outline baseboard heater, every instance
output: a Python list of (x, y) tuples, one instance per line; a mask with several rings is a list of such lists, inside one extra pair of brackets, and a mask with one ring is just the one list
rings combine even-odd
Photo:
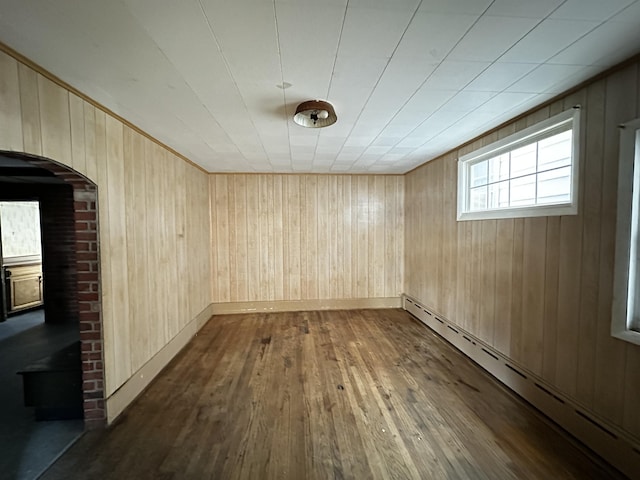
[(540, 378), (515, 363), (495, 349), (462, 329), (443, 316), (409, 296), (403, 295), (402, 300), (403, 308), (443, 338), (505, 385), (523, 398), (623, 473), (631, 478), (640, 478), (640, 445), (626, 433), (581, 406), (572, 399), (564, 395)]

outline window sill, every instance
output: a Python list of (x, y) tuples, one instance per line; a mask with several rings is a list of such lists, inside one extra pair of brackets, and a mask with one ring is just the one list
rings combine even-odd
[(485, 220), (514, 218), (537, 217), (572, 215), (577, 215), (577, 205), (569, 204), (563, 204), (559, 205), (537, 206), (531, 206), (519, 208), (501, 209), (472, 212), (458, 212), (457, 221)]
[(612, 331), (611, 334), (613, 337), (633, 344), (640, 345), (640, 332), (637, 332), (629, 330), (623, 330), (621, 331)]

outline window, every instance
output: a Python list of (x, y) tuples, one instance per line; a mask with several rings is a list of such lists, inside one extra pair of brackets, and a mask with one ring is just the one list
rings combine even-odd
[(460, 157), (458, 164), (458, 220), (468, 220), (577, 214), (577, 206), (579, 123), (579, 106), (562, 113), (481, 149)]
[(640, 345), (640, 267), (638, 259), (640, 239), (640, 119), (621, 125), (620, 139), (617, 218), (616, 237), (616, 250), (614, 278), (614, 298), (612, 312), (612, 325), (611, 332), (613, 336)]

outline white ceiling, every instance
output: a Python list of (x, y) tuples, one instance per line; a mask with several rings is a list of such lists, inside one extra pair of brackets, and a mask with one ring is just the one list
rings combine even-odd
[[(149, 0), (0, 0), (0, 40), (78, 89), (211, 172), (283, 172), (404, 173), (527, 110), (640, 51), (640, 0)], [(321, 98), (334, 104), (339, 122), (323, 129), (306, 129), (293, 123), (292, 117), (298, 102)]]

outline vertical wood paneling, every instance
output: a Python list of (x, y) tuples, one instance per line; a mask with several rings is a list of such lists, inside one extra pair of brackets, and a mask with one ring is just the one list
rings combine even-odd
[(284, 297), (284, 285), (285, 281), (284, 268), (284, 258), (286, 254), (283, 245), (284, 241), (283, 236), (279, 233), (283, 231), (284, 218), (283, 200), (283, 175), (275, 175), (273, 178), (273, 191), (272, 210), (275, 214), (272, 218), (271, 227), (273, 243), (272, 250), (275, 254), (270, 256), (273, 263), (273, 276), (276, 281), (274, 285), (273, 299), (279, 299)]
[(338, 258), (340, 250), (338, 246), (343, 233), (340, 225), (341, 217), (338, 213), (343, 208), (341, 204), (342, 194), (341, 188), (342, 180), (341, 176), (328, 177), (329, 186), (328, 191), (329, 209), (328, 213), (329, 235), (329, 257), (328, 268), (330, 281), (328, 287), (327, 298), (343, 298), (343, 279), (340, 259)]
[(559, 274), (559, 257), (560, 253), (557, 247), (560, 241), (560, 217), (551, 217), (547, 219), (546, 240), (546, 248), (544, 289), (543, 326), (542, 324), (543, 334), (542, 376), (552, 383), (556, 382), (555, 381), (557, 350), (557, 317)]
[(638, 409), (638, 398), (640, 398), (640, 368), (636, 367), (640, 364), (640, 349), (635, 346), (626, 345), (623, 347), (626, 352), (626, 359), (624, 371), (625, 373), (625, 383), (622, 427), (633, 433), (640, 432), (640, 409)]
[(511, 327), (512, 285), (512, 278), (515, 225), (514, 219), (506, 219), (497, 221), (496, 232), (496, 284), (494, 346), (499, 350), (507, 355), (510, 354)]
[[(154, 271), (146, 274), (146, 291), (158, 294), (160, 290), (160, 262), (158, 250), (159, 244), (158, 219), (160, 215), (157, 176), (157, 158), (155, 154), (155, 147), (150, 141), (144, 140), (144, 161), (146, 172), (144, 189), (146, 193), (145, 200), (145, 209), (147, 213), (146, 230), (146, 237), (153, 240), (147, 246), (145, 264), (154, 266)], [(148, 338), (146, 347), (150, 351), (156, 350), (157, 346), (162, 344), (163, 331), (160, 314), (160, 304), (152, 301), (149, 305), (148, 315), (153, 319), (147, 330)]]
[(288, 281), (284, 282), (288, 285), (288, 296), (283, 297), (286, 299), (299, 299), (303, 298), (301, 289), (302, 281), (302, 270), (301, 258), (303, 255), (301, 244), (302, 238), (302, 233), (300, 216), (301, 200), (301, 176), (286, 176), (288, 197), (287, 206), (287, 235), (285, 235), (286, 241), (289, 247), (286, 255), (289, 266), (288, 273)]
[(359, 298), (359, 285), (358, 258), (360, 250), (365, 247), (360, 242), (358, 229), (359, 223), (358, 185), (359, 180), (358, 177), (352, 177), (350, 184), (351, 205), (350, 208), (350, 224), (351, 226), (350, 233), (352, 249), (351, 260), (351, 267), (350, 269), (352, 273), (351, 278), (351, 298)]
[[(187, 202), (189, 188), (191, 188), (187, 181), (187, 171), (192, 168), (178, 159), (175, 159), (175, 178), (176, 192), (174, 204), (174, 217), (176, 221), (176, 233), (177, 238), (176, 259), (176, 287), (179, 291), (177, 306), (177, 315), (180, 320), (180, 328), (184, 327), (191, 318), (182, 312), (189, 312), (188, 299), (190, 292), (190, 285), (182, 280), (188, 278), (189, 262), (189, 256), (190, 254), (186, 232), (187, 228), (186, 219), (189, 214), (189, 206)], [(207, 191), (207, 200), (209, 199)]]
[(20, 85), (20, 98), (22, 129), (24, 146), (24, 151), (38, 155), (42, 155), (42, 148), (39, 98), (38, 87), (38, 75), (31, 69), (19, 63), (18, 70)]
[[(102, 309), (106, 387), (107, 396), (122, 385), (136, 370), (150, 359), (189, 321), (210, 303), (210, 261), (211, 241), (209, 233), (208, 175), (187, 164), (122, 123), (24, 65), (0, 52), (0, 147), (46, 157), (70, 167), (97, 183), (100, 243)], [(186, 281), (179, 273), (189, 273)]]
[[(316, 275), (317, 294), (317, 298), (332, 298), (330, 295), (330, 284), (335, 282), (335, 278), (331, 276), (330, 263), (331, 256), (330, 253), (330, 239), (331, 233), (329, 229), (330, 222), (329, 219), (329, 177), (325, 175), (317, 177), (317, 236), (318, 240), (317, 249), (317, 261), (318, 269)], [(325, 279), (328, 281), (322, 281), (319, 279)], [(277, 211), (273, 213), (277, 216)]]
[[(463, 222), (458, 225), (456, 242), (459, 259), (457, 266), (456, 276), (457, 280), (456, 297), (456, 304), (457, 306), (455, 316), (460, 319), (461, 324), (466, 324), (470, 315), (468, 307), (471, 287), (468, 253), (470, 244), (471, 232), (471, 222)], [(417, 271), (416, 275), (420, 275), (420, 270), (424, 270), (422, 274), (424, 276), (428, 275), (429, 263), (425, 262), (418, 255), (414, 255), (413, 262), (406, 261), (406, 268), (412, 271)], [(410, 234), (411, 223), (407, 220), (407, 229), (408, 233), (405, 239), (405, 244), (407, 249), (412, 249), (411, 242), (417, 238), (424, 238), (425, 232), (421, 232), (417, 235)], [(418, 288), (415, 295), (421, 294), (428, 295), (420, 285), (421, 282), (418, 279)], [(429, 243), (422, 242), (421, 251), (429, 250)], [(423, 265), (423, 269), (417, 270), (413, 265)], [(409, 285), (407, 287), (410, 292), (416, 291)], [(420, 212), (420, 206), (414, 207), (416, 212)], [(426, 170), (423, 175), (427, 174)], [(415, 187), (420, 188), (417, 184)]]
[[(366, 176), (215, 174), (210, 177), (212, 196), (212, 220), (216, 263), (213, 267), (213, 297), (215, 302), (246, 301), (375, 298), (398, 295), (402, 292), (403, 210), (404, 179), (399, 176)], [(238, 225), (232, 227), (225, 224), (226, 217), (236, 218)], [(233, 185), (233, 195), (220, 194), (220, 190), (227, 191), (226, 185)], [(237, 260), (227, 266), (222, 256)], [(229, 297), (227, 291), (237, 281)], [(243, 274), (246, 264), (250, 274)]]
[(84, 132), (85, 138), (84, 142), (85, 148), (85, 158), (86, 176), (91, 179), (96, 179), (98, 170), (97, 166), (96, 133), (96, 119), (95, 106), (85, 103), (83, 108), (84, 112)]
[[(185, 219), (188, 214), (188, 210), (185, 173), (188, 166), (181, 159), (172, 154), (172, 160), (174, 171), (174, 177), (173, 181), (176, 189), (174, 198), (172, 202), (173, 212), (169, 213), (173, 215), (174, 227), (173, 235), (176, 261), (173, 267), (173, 273), (178, 292), (175, 298), (174, 308), (176, 319), (173, 324), (181, 329), (192, 319), (182, 313), (188, 311), (186, 300), (190, 287), (181, 281), (185, 276), (188, 269), (188, 263), (189, 253), (185, 238)], [(209, 210), (209, 186), (207, 181), (206, 186), (206, 209)], [(210, 283), (206, 286), (207, 293), (207, 297), (210, 298)], [(207, 278), (210, 273), (210, 267), (206, 272)]]
[(178, 307), (179, 291), (175, 287), (178, 283), (177, 269), (178, 263), (178, 254), (177, 233), (178, 225), (176, 224), (175, 207), (176, 197), (179, 196), (180, 189), (176, 182), (176, 165), (179, 160), (170, 152), (166, 152), (166, 160), (163, 178), (164, 191), (174, 191), (172, 196), (164, 195), (165, 203), (165, 234), (167, 238), (167, 270), (166, 279), (164, 283), (167, 297), (167, 310), (168, 314), (167, 323), (168, 339), (174, 338), (180, 331), (182, 327)]
[(4, 132), (0, 139), (0, 149), (15, 151), (21, 151), (23, 147), (23, 143), (22, 122), (15, 119), (21, 119), (20, 92), (18, 66), (18, 62), (14, 59), (2, 52), (0, 52), (0, 82), (0, 131)]
[[(274, 226), (276, 222), (276, 217), (281, 213), (274, 210), (274, 180), (277, 176), (268, 176), (266, 185), (267, 193), (267, 200), (266, 204), (269, 212), (274, 212), (274, 215), (267, 215), (267, 220), (268, 252), (275, 252)], [(273, 300), (275, 297), (276, 284), (281, 283), (282, 279), (275, 276), (275, 255), (267, 254), (267, 281), (268, 289), (267, 294), (269, 299)]]
[[(132, 204), (136, 199), (136, 163), (139, 157), (136, 157), (136, 151), (135, 138), (131, 129), (127, 128), (123, 130), (123, 156), (129, 160), (124, 165), (124, 192), (127, 203)], [(125, 216), (126, 244), (134, 247), (126, 250), (126, 259), (127, 265), (133, 265), (137, 266), (142, 264), (142, 260), (136, 247), (137, 234), (136, 230), (137, 220), (134, 209), (127, 209)], [(132, 286), (127, 293), (128, 309), (131, 318), (137, 318), (139, 314), (138, 304), (135, 300), (135, 296), (131, 294), (131, 290), (136, 290), (135, 286), (141, 284), (143, 280), (139, 268), (128, 268), (127, 284)], [(138, 325), (134, 322), (130, 326), (129, 334), (132, 341), (139, 340), (142, 336), (137, 330)], [(139, 359), (136, 351), (132, 351), (130, 356), (132, 368), (138, 365)], [(75, 136), (73, 125), (72, 126), (72, 141)], [(70, 108), (73, 117), (73, 108)], [(141, 149), (140, 144), (137, 149)]]
[(576, 394), (587, 407), (593, 406), (595, 361), (599, 275), (601, 200), (600, 192), (602, 184), (604, 130), (600, 127), (604, 124), (605, 96), (605, 82), (601, 81), (587, 87), (587, 101), (588, 109), (585, 113), (584, 123), (586, 131), (583, 174), (585, 195), (582, 202), (583, 234), (580, 285), (580, 302), (578, 334), (578, 377)]
[(119, 367), (116, 355), (116, 348), (106, 348), (106, 345), (116, 345), (118, 337), (113, 317), (112, 265), (111, 261), (110, 222), (108, 176), (106, 137), (106, 115), (100, 111), (96, 111), (95, 117), (96, 161), (96, 183), (104, 187), (98, 189), (98, 205), (101, 275), (101, 279), (103, 334), (105, 346), (104, 356), (105, 368), (105, 388), (107, 392), (113, 391), (117, 388), (120, 376), (126, 367)]
[(57, 161), (72, 167), (71, 148), (70, 113), (69, 110), (69, 93), (44, 77), (38, 75), (38, 96), (40, 104), (40, 117), (42, 141), (42, 155), (48, 158), (57, 159)]
[(160, 195), (159, 199), (161, 212), (160, 217), (160, 273), (162, 280), (160, 286), (159, 293), (166, 298), (164, 307), (161, 311), (162, 325), (164, 332), (163, 342), (167, 342), (172, 338), (173, 306), (175, 299), (174, 291), (171, 287), (171, 276), (170, 272), (175, 260), (175, 251), (172, 247), (172, 243), (169, 233), (171, 226), (171, 217), (170, 212), (173, 208), (169, 203), (169, 196), (162, 194), (169, 189), (169, 185), (173, 180), (170, 166), (172, 154), (159, 146), (156, 146), (157, 155), (160, 160), (161, 170), (162, 174), (158, 176)]
[(212, 241), (215, 246), (211, 251), (210, 257), (211, 259), (211, 283), (212, 299), (218, 289), (218, 277), (217, 270), (218, 272), (217, 259), (217, 249), (226, 250), (227, 245), (219, 245), (217, 237), (217, 225), (218, 219), (215, 213), (216, 191), (216, 186), (215, 182), (209, 182), (208, 189), (209, 187), (209, 193), (210, 211), (212, 212), (210, 226)]
[[(443, 162), (443, 179), (441, 188), (442, 192), (442, 236), (453, 239), (457, 238), (457, 222), (453, 222), (457, 214), (456, 196), (455, 189), (457, 174), (457, 165), (453, 156), (449, 155), (447, 161)], [(452, 311), (455, 309), (456, 295), (456, 271), (458, 262), (455, 243), (452, 241), (442, 245), (441, 295), (442, 299), (440, 305), (441, 311)]]
[(306, 285), (305, 291), (305, 298), (309, 298), (314, 299), (318, 298), (318, 204), (318, 178), (314, 175), (305, 175), (305, 212), (304, 216), (301, 220), (305, 227), (305, 251), (309, 253), (306, 256), (306, 270), (303, 284)]
[(481, 223), (480, 269), (480, 277), (475, 283), (481, 287), (479, 294), (486, 297), (493, 298), (494, 301), (482, 301), (478, 302), (479, 310), (479, 327), (480, 337), (490, 343), (494, 343), (495, 328), (495, 299), (496, 293), (495, 289), (496, 279), (496, 256), (495, 241), (497, 233), (497, 224), (495, 220)]
[(389, 262), (385, 259), (392, 258), (397, 258), (396, 245), (394, 241), (394, 234), (398, 231), (396, 214), (398, 209), (397, 205), (401, 200), (398, 194), (396, 177), (384, 177), (384, 193), (383, 197), (385, 201), (382, 206), (385, 210), (382, 212), (384, 223), (383, 231), (384, 237), (383, 241), (384, 251), (383, 255), (384, 263), (384, 269), (383, 289), (382, 296), (388, 297), (395, 296), (404, 292), (389, 290), (395, 286), (394, 280), (397, 274), (397, 270), (400, 265), (395, 262)]
[(578, 348), (575, 322), (579, 308), (579, 287), (581, 248), (581, 228), (579, 219), (575, 217), (562, 217), (560, 225), (558, 299), (559, 299), (557, 315), (557, 351), (556, 376), (555, 383), (564, 391), (573, 396), (575, 392), (577, 377), (577, 362)]
[(236, 261), (234, 269), (236, 284), (235, 296), (232, 301), (238, 301), (242, 298), (248, 298), (248, 274), (247, 211), (247, 194), (246, 177), (242, 175), (233, 176), (234, 184), (234, 202), (236, 213), (234, 228), (236, 239), (235, 245), (236, 249)]
[(369, 182), (367, 177), (361, 176), (356, 178), (356, 189), (355, 200), (357, 204), (356, 216), (356, 234), (358, 249), (356, 259), (355, 281), (356, 285), (356, 294), (358, 298), (366, 298), (369, 286), (369, 266), (367, 262), (369, 258), (370, 249), (369, 236), (373, 233), (369, 231), (369, 218), (370, 214), (369, 209)]
[(216, 215), (214, 228), (215, 234), (214, 240), (216, 248), (214, 248), (216, 281), (218, 288), (217, 292), (221, 301), (227, 302), (231, 299), (230, 290), (230, 270), (229, 265), (231, 246), (229, 236), (229, 215), (228, 211), (229, 199), (228, 195), (229, 191), (228, 185), (226, 177), (220, 177), (216, 179), (215, 185), (213, 190), (215, 197), (212, 197), (217, 209), (220, 213)]
[[(247, 277), (248, 293), (246, 300), (252, 301), (263, 300), (260, 295), (260, 278), (259, 274), (260, 258), (260, 252), (259, 248), (260, 234), (258, 214), (259, 210), (258, 185), (258, 176), (252, 175), (246, 176), (247, 220), (247, 251), (248, 273)], [(213, 302), (219, 302), (220, 295), (214, 291)], [(217, 217), (217, 205), (214, 213)], [(211, 178), (215, 180), (215, 176)]]
[[(127, 257), (128, 283), (128, 298), (130, 322), (130, 336), (131, 344), (137, 347), (131, 349), (131, 363), (134, 371), (141, 367), (149, 357), (151, 350), (149, 343), (149, 329), (146, 322), (141, 321), (148, 312), (148, 306), (150, 293), (147, 287), (146, 274), (147, 255), (146, 246), (146, 218), (145, 211), (141, 208), (127, 208), (126, 213)], [(124, 154), (127, 161), (125, 165), (125, 194), (128, 205), (144, 205), (146, 193), (144, 180), (146, 175), (145, 164), (144, 143), (141, 137), (130, 129), (126, 127), (125, 131)]]
[(260, 299), (269, 300), (270, 296), (269, 292), (273, 289), (273, 283), (275, 280), (272, 276), (269, 267), (270, 242), (271, 242), (269, 227), (269, 191), (268, 182), (269, 178), (261, 175), (258, 179), (258, 216), (257, 220), (261, 241), (257, 242), (258, 252), (259, 278), (257, 291)]
[[(584, 197), (585, 135), (582, 135), (580, 149), (581, 153), (579, 161), (580, 171), (579, 214), (575, 216), (565, 216), (561, 218), (559, 251), (560, 251), (559, 275), (557, 333), (557, 356), (555, 384), (570, 396), (575, 396), (577, 387), (578, 357), (578, 338), (577, 331), (579, 327), (580, 281), (581, 272), (583, 216), (582, 201)], [(579, 104), (585, 106), (583, 92), (579, 92), (563, 100), (563, 108), (567, 109)]]
[[(618, 125), (640, 115), (640, 109), (635, 106), (640, 97), (640, 76), (637, 69), (629, 68), (615, 73), (606, 80), (604, 135), (602, 186), (602, 206), (600, 228), (600, 274), (598, 290), (598, 324), (596, 337), (595, 392), (608, 391), (609, 395), (595, 395), (594, 406), (595, 411), (619, 424), (623, 421), (625, 384), (626, 346), (623, 342), (610, 336), (610, 316), (613, 293), (610, 287), (613, 283), (617, 198), (619, 132)], [(617, 94), (624, 91), (624, 95)]]
[[(617, 199), (618, 125), (640, 115), (640, 76), (635, 63), (501, 129), (496, 136), (500, 138), (578, 104), (582, 106), (579, 215), (459, 223), (446, 213), (456, 201), (456, 177), (445, 172), (454, 170), (457, 156), (484, 144), (490, 135), (452, 155), (431, 161), (406, 176), (405, 280), (407, 292), (494, 347), (527, 370), (539, 376), (601, 417), (624, 429), (631, 435), (640, 438), (640, 417), (636, 401), (640, 394), (640, 347), (611, 338), (610, 331)], [(451, 245), (457, 262), (452, 278), (447, 273), (447, 250)], [(455, 294), (456, 304), (447, 302), (449, 281)], [(434, 271), (437, 254), (442, 256), (441, 267)], [(442, 227), (430, 220), (440, 216)], [(430, 192), (439, 188), (443, 194)]]
[[(233, 301), (237, 296), (238, 281), (236, 268), (238, 263), (236, 231), (236, 199), (235, 180), (234, 178), (230, 178), (227, 184), (228, 196), (228, 203), (229, 207), (228, 211), (229, 245), (228, 253), (229, 273), (229, 298)], [(215, 248), (211, 250), (215, 254)]]
[(86, 176), (87, 173), (86, 168), (86, 153), (85, 138), (84, 101), (74, 94), (69, 94), (69, 109), (70, 117), (71, 139), (72, 168)]
[[(469, 262), (469, 274), (468, 278), (469, 284), (468, 290), (469, 294), (468, 309), (468, 320), (464, 327), (481, 335), (482, 333), (480, 323), (480, 310), (484, 293), (484, 286), (480, 281), (482, 274), (482, 222), (471, 222), (470, 236), (467, 239), (468, 243), (468, 247), (466, 260)], [(430, 289), (436, 294), (438, 290), (436, 286), (438, 279), (438, 275), (431, 275)], [(434, 259), (437, 265), (437, 255)], [(437, 253), (437, 248), (433, 250)]]
[(528, 218), (524, 220), (523, 245), (523, 275), (521, 296), (522, 302), (521, 338), (520, 342), (522, 363), (538, 375), (542, 373), (543, 322), (541, 322), (544, 312), (544, 291), (546, 248), (546, 234), (547, 218), (542, 217), (538, 218)]
[[(443, 248), (442, 244), (436, 244), (432, 250), (433, 260), (431, 263), (430, 275), (428, 277), (428, 286), (436, 303), (438, 311), (442, 311), (442, 297), (441, 293), (442, 289), (442, 252)], [(431, 183), (433, 187), (429, 192), (430, 201), (437, 205), (442, 205), (443, 190), (441, 187), (442, 183), (438, 179), (442, 179), (443, 175), (443, 164), (440, 162), (434, 166), (436, 170), (434, 177), (438, 184)], [(423, 231), (428, 229), (428, 235), (441, 236), (442, 232), (443, 219), (442, 215), (434, 211), (433, 214), (422, 219), (423, 225)]]
[(373, 264), (369, 266), (371, 270), (369, 292), (372, 292), (374, 297), (384, 297), (385, 285), (385, 252), (384, 248), (385, 242), (385, 232), (384, 201), (382, 201), (385, 197), (384, 176), (372, 176), (370, 180), (369, 209), (371, 213), (369, 221), (369, 226), (373, 231), (373, 235), (370, 235), (370, 261)]
[(125, 180), (124, 171), (123, 125), (111, 117), (106, 115), (106, 162), (107, 180), (106, 187), (109, 192), (106, 206), (109, 214), (109, 258), (102, 258), (102, 264), (109, 262), (111, 271), (111, 307), (113, 328), (118, 340), (112, 345), (116, 361), (114, 366), (117, 378), (129, 378), (132, 372), (130, 359), (131, 345), (129, 326), (128, 278), (126, 230), (126, 212), (127, 208), (124, 184)]
[(352, 185), (353, 177), (349, 176), (343, 177), (342, 202), (342, 211), (338, 212), (342, 220), (342, 228), (343, 232), (341, 245), (343, 246), (342, 253), (343, 251), (341, 268), (343, 269), (343, 298), (354, 298), (353, 283), (353, 277), (354, 273), (352, 268), (354, 251), (355, 247), (352, 241), (352, 237), (353, 227), (351, 206), (352, 208)]
[(186, 201), (188, 215), (186, 219), (187, 231), (186, 231), (188, 259), (188, 278), (187, 292), (190, 308), (187, 318), (187, 322), (201, 313), (203, 309), (211, 302), (211, 265), (210, 246), (212, 241), (210, 228), (209, 189), (209, 180), (207, 175), (202, 175), (201, 171), (189, 167), (186, 171), (185, 179)]

